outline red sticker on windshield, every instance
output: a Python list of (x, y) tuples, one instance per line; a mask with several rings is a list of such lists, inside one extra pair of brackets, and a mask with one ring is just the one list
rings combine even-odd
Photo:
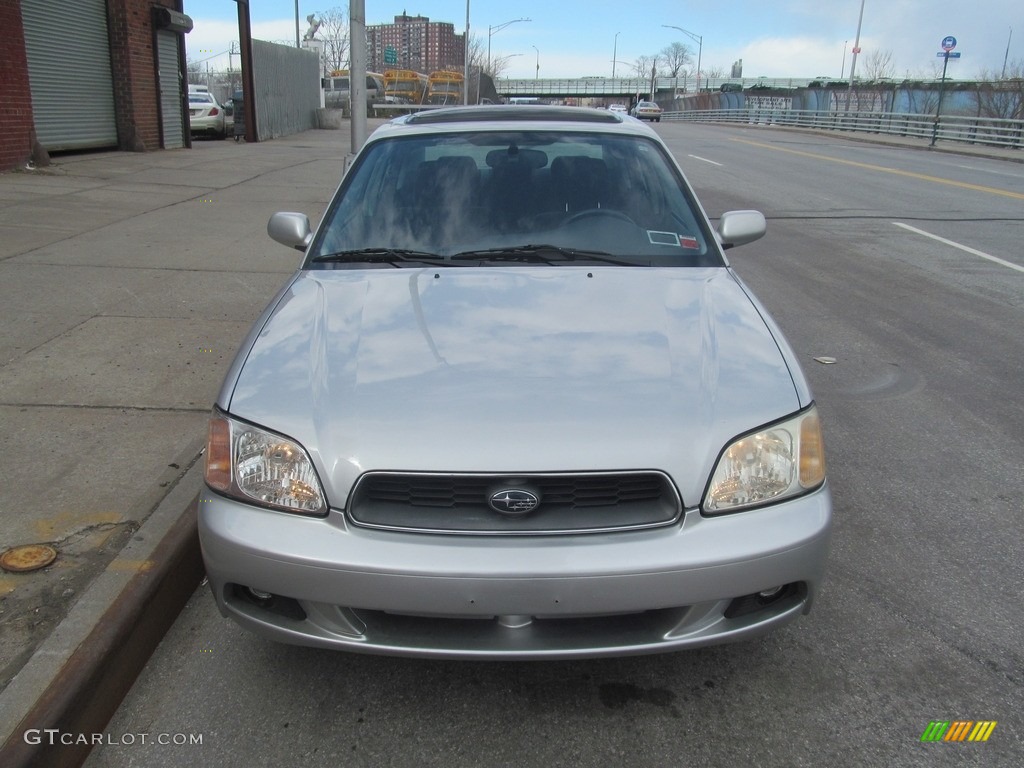
[(700, 247), (699, 241), (695, 238), (690, 236), (680, 235), (679, 238), (680, 247), (691, 249), (699, 249)]

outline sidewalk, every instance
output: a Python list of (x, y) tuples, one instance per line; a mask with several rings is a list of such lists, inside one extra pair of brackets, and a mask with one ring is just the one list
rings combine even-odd
[[(210, 407), (236, 347), (267, 302), (296, 267), (302, 255), (272, 242), (266, 235), (267, 218), (276, 210), (302, 211), (316, 223), (340, 179), (351, 141), (347, 121), (340, 130), (320, 130), (259, 144), (197, 140), (192, 148), (142, 154), (116, 152), (86, 153), (57, 157), (49, 168), (0, 174), (0, 443), (5, 481), (0, 486), (0, 552), (22, 545), (47, 544), (58, 552), (53, 565), (25, 573), (0, 572), (0, 745), (21, 734), (23, 717), (55, 680), (62, 685), (74, 654), (97, 624), (109, 621), (125, 586), (161, 572), (160, 543), (176, 529), (201, 483), (200, 457)], [(194, 540), (194, 518), (175, 534), (181, 541)]]
[[(201, 576), (192, 502), (201, 484), (201, 454), (209, 410), (226, 368), (250, 325), (301, 259), (300, 254), (273, 243), (266, 235), (266, 221), (275, 210), (303, 211), (316, 223), (338, 183), (350, 141), (347, 121), (340, 130), (312, 131), (259, 144), (198, 140), (192, 149), (141, 154), (108, 152), (58, 156), (50, 168), (0, 174), (0, 443), (5, 482), (0, 485), (0, 552), (21, 545), (46, 543), (59, 553), (53, 565), (25, 573), (0, 573), (0, 755), (21, 742), (25, 727), (52, 728), (52, 712), (89, 710), (73, 723), (81, 734), (103, 729), (102, 707), (80, 693), (83, 685), (113, 700), (145, 659), (131, 656), (130, 641), (145, 633), (155, 642), (176, 615), (174, 600), (192, 593)], [(1019, 152), (939, 145), (939, 150), (1020, 161)], [(926, 149), (922, 144), (830, 132), (830, 136)]]

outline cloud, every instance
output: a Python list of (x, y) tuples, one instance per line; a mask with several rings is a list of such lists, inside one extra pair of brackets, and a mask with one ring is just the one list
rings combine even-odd
[[(237, 21), (230, 21), (198, 17), (193, 17), (194, 29), (185, 36), (186, 56), (189, 61), (208, 61), (211, 70), (227, 69), (228, 65), (227, 52), (233, 42), (237, 51), (239, 32)], [(295, 26), (294, 17), (256, 22), (251, 23), (252, 35), (255, 39), (286, 44), (294, 44), (295, 36)], [(239, 68), (239, 59), (236, 55), (233, 66)]]

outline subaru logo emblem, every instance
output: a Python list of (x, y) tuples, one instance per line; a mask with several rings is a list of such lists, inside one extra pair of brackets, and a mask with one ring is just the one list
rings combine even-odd
[(503, 489), (491, 494), (488, 500), (489, 507), (502, 515), (515, 516), (525, 515), (536, 509), (540, 503), (540, 498), (534, 493), (520, 489)]

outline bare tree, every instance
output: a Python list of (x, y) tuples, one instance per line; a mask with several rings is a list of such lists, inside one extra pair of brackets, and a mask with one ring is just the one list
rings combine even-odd
[(658, 61), (661, 66), (661, 71), (663, 76), (675, 78), (679, 76), (685, 65), (691, 61), (692, 57), (690, 49), (684, 44), (678, 42), (674, 42), (662, 49), (658, 56)]
[(651, 55), (653, 56), (640, 56), (636, 58), (633, 64), (634, 75), (641, 78), (646, 77), (650, 72), (652, 66), (656, 60), (657, 56)]
[(478, 69), (483, 71), (487, 71), (487, 60), (486, 41), (479, 36), (471, 36), (468, 48), (468, 62), (470, 71)]
[(976, 108), (976, 114), (981, 117), (1012, 119), (1024, 119), (1024, 61), (1014, 61), (1006, 69), (1006, 74), (990, 72), (984, 69), (980, 72), (972, 95)]
[(935, 112), (938, 104), (938, 92), (929, 85), (918, 83), (907, 82), (902, 86), (907, 99), (908, 111), (912, 114), (931, 114)]
[(204, 85), (208, 84), (207, 72), (202, 62), (190, 60), (186, 64), (187, 70), (187, 79), (189, 84), (200, 85)]
[(492, 56), (488, 74), (495, 80), (499, 79), (502, 75), (510, 66), (512, 55), (502, 56)]
[(863, 65), (863, 69), (864, 75), (867, 80), (879, 80), (894, 77), (895, 69), (892, 62), (893, 56), (893, 50), (879, 50), (875, 49), (867, 56)]
[(703, 67), (701, 73), (701, 78), (702, 82), (713, 79), (721, 79), (725, 77), (725, 68), (721, 66), (714, 66), (710, 67)]
[[(494, 72), (487, 72), (487, 54), (485, 41), (479, 36), (471, 36), (469, 42), (467, 56), (469, 79), (465, 86), (468, 90), (468, 103), (476, 104), (479, 100), (480, 94), (480, 74), (485, 72), (494, 80)], [(493, 70), (494, 58), (491, 63)]]
[(348, 7), (337, 6), (316, 15), (321, 22), (316, 32), (316, 40), (321, 40), (325, 75), (348, 68), (349, 52), (349, 20)]

